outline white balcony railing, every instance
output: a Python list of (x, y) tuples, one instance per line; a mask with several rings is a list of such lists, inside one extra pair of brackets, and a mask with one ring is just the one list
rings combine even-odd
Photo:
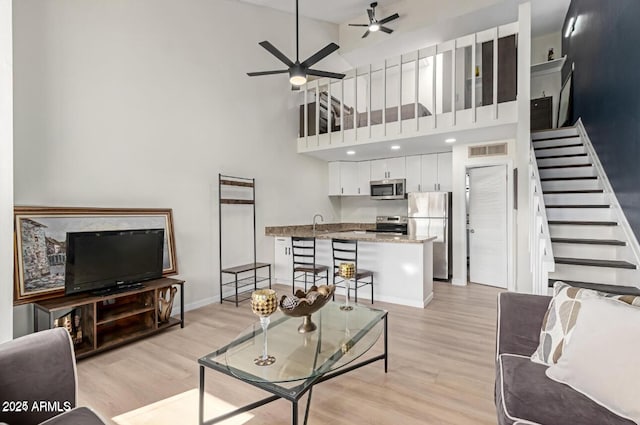
[(366, 142), (380, 141), (426, 134), (517, 122), (516, 94), (517, 88), (517, 43), (518, 23), (516, 22), (462, 37), (348, 71), (344, 80), (317, 79), (308, 83), (301, 89), (300, 124), (298, 147), (299, 152)]
[(529, 237), (530, 243), (530, 261), (532, 276), (532, 288), (534, 294), (543, 295), (548, 295), (548, 275), (555, 270), (555, 264), (550, 233), (540, 178), (533, 146), (531, 144), (530, 151), (529, 167), (530, 175), (529, 202), (530, 206), (530, 224), (529, 229), (530, 233)]

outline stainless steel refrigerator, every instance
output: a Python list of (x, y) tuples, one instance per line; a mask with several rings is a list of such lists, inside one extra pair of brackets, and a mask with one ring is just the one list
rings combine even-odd
[(451, 264), (452, 254), (451, 241), (452, 237), (451, 214), (451, 201), (452, 197), (450, 192), (426, 192), (422, 193), (408, 193), (408, 234), (415, 236), (427, 236), (436, 237), (433, 243), (433, 278), (447, 280), (451, 279), (452, 269)]

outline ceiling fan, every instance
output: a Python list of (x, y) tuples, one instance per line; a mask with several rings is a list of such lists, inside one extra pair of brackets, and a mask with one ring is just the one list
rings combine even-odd
[(306, 83), (308, 76), (314, 76), (341, 79), (345, 77), (345, 74), (310, 69), (310, 67), (340, 48), (335, 42), (329, 44), (302, 62), (299, 61), (299, 29), (298, 0), (296, 0), (296, 62), (292, 61), (268, 41), (263, 41), (258, 44), (264, 48), (286, 65), (289, 69), (269, 71), (253, 72), (246, 73), (249, 77), (258, 76), (289, 73), (292, 89), (296, 90), (302, 85)]
[(382, 31), (388, 34), (392, 34), (393, 30), (383, 25), (387, 23), (399, 18), (399, 15), (396, 13), (381, 20), (377, 20), (375, 16), (375, 9), (379, 3), (374, 2), (370, 4), (371, 9), (367, 9), (367, 12), (369, 20), (369, 24), (349, 24), (349, 26), (362, 27), (367, 27), (367, 30), (361, 38), (365, 38), (372, 32)]

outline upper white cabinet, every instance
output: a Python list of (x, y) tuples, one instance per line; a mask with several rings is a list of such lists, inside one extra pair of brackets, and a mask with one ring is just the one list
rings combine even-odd
[(435, 191), (452, 191), (452, 152), (441, 153), (421, 156), (421, 170), (420, 191), (424, 192)]
[(400, 157), (396, 158), (391, 158), (371, 161), (371, 180), (398, 179), (405, 178), (406, 174), (405, 157)]
[(356, 162), (339, 162), (329, 162), (329, 196), (348, 196), (369, 195), (370, 170), (370, 161)]
[(419, 192), (421, 188), (421, 155), (412, 156), (406, 157), (406, 192)]

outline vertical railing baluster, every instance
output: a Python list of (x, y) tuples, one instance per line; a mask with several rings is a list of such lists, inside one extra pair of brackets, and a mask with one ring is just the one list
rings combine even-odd
[(494, 34), (494, 43), (493, 48), (494, 46), (493, 59), (493, 91), (494, 113), (494, 119), (498, 119), (498, 29), (496, 26)]
[(419, 70), (420, 52), (418, 51), (417, 57), (415, 61), (415, 77), (414, 75), (415, 83), (415, 95), (414, 116), (416, 119), (416, 126), (415, 128), (416, 132), (419, 131), (419, 118), (418, 114), (419, 96)]
[(472, 68), (471, 73), (472, 73), (471, 84), (471, 92), (472, 114), (472, 123), (475, 123), (477, 119), (476, 102), (476, 86), (477, 82), (476, 79), (478, 78), (476, 74), (477, 64), (476, 50), (477, 42), (477, 33), (474, 33), (473, 35), (471, 55)]

